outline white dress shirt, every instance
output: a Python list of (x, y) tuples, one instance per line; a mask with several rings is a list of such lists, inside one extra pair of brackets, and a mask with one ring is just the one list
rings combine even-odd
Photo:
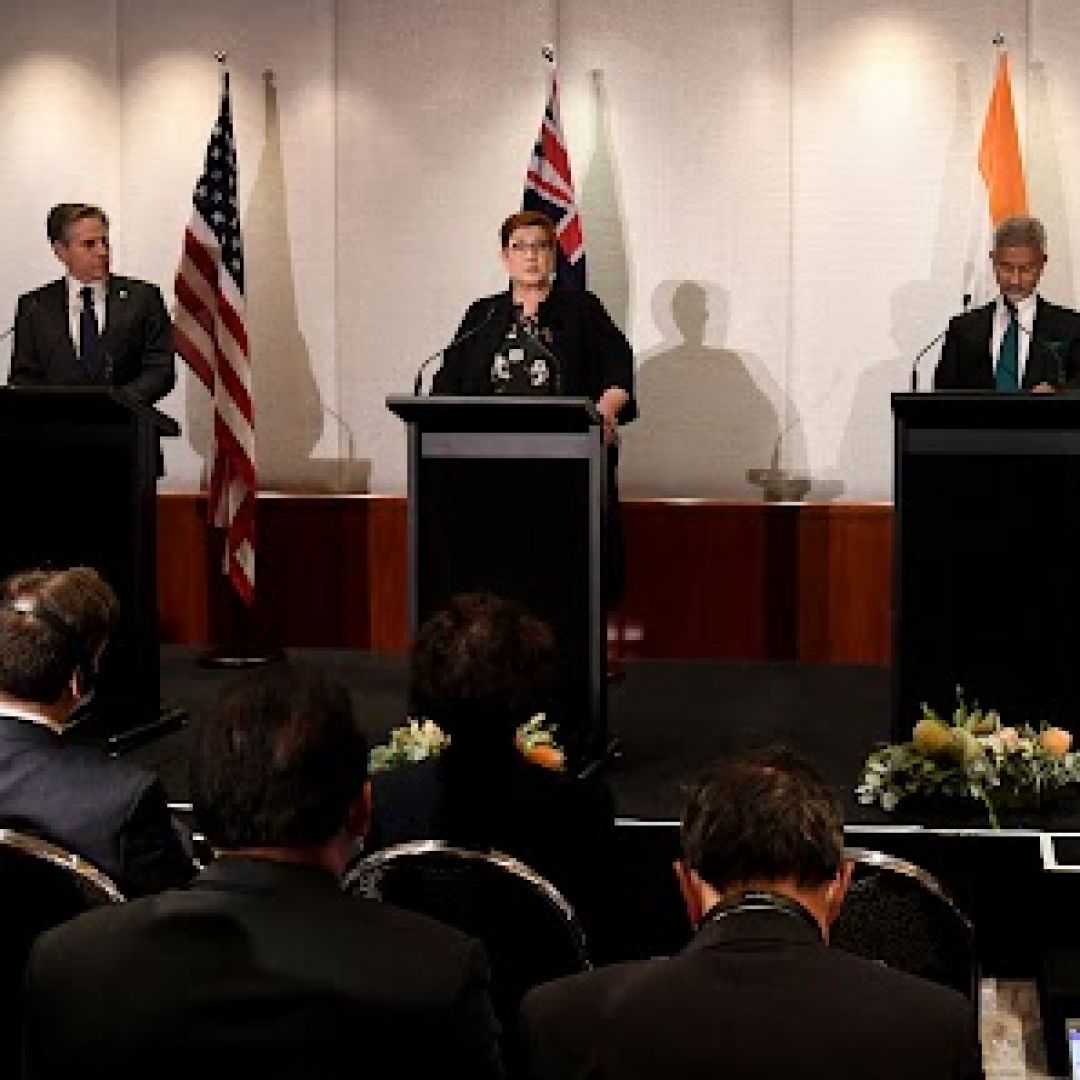
[[(1035, 292), (1016, 304), (1017, 316), (1019, 325), (1018, 338), (1018, 381), (1022, 387), (1034, 328), (1037, 303)], [(990, 345), (992, 366), (996, 376), (1001, 345), (1006, 332), (1010, 316), (1003, 297), (999, 295), (995, 304)]]
[(101, 333), (105, 325), (107, 285), (105, 280), (86, 283), (65, 276), (67, 288), (70, 336), (76, 353), (79, 354), (80, 340), (80, 321), (83, 304), (81, 290), (88, 285), (92, 290), (94, 307), (99, 333)]

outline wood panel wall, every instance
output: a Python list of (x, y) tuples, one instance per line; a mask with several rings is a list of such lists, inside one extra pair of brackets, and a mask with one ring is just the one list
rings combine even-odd
[[(630, 500), (623, 503), (628, 569), (627, 600), (610, 627), (616, 653), (633, 657), (757, 659), (889, 663), (891, 642), (892, 508), (885, 504), (777, 504), (674, 500)], [(270, 637), (286, 645), (344, 647), (394, 652), (407, 647), (405, 499), (381, 496), (261, 495), (258, 508), (257, 617)], [(159, 497), (159, 610), (162, 641), (206, 645), (220, 640), (229, 627), (230, 598), (218, 566), (220, 555), (206, 524), (205, 495), (166, 492)]]

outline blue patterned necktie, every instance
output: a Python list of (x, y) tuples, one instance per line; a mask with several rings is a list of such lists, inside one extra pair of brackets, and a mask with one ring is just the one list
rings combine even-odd
[(83, 286), (80, 291), (82, 302), (79, 327), (79, 358), (85, 372), (98, 379), (102, 371), (102, 353), (100, 337), (93, 297), (93, 289), (89, 286)]
[(1020, 391), (1019, 372), (1019, 333), (1016, 310), (1010, 305), (1005, 305), (1010, 317), (1000, 346), (995, 373), (995, 385), (997, 392), (1009, 393)]

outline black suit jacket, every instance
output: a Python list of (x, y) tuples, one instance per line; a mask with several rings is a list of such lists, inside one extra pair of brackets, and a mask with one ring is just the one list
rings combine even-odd
[(816, 1080), (841, 1078), (880, 1080), (974, 1080), (982, 1075), (973, 1008), (953, 991), (827, 947), (801, 918), (784, 913), (741, 913), (705, 925), (686, 948), (675, 957), (621, 965), (549, 983), (530, 992), (522, 1006), (522, 1025), (532, 1077), (542, 1080), (592, 1076), (623, 1080), (693, 1080), (712, 1075), (730, 1080), (767, 1080), (787, 1076)]
[(485, 1078), (502, 1075), (484, 951), (476, 941), (424, 917), (342, 894), (334, 878), (322, 869), (225, 856), (212, 863), (189, 888), (89, 913), (42, 935), (32, 951), (26, 978), (26, 1076), (32, 1080), (88, 1075), (118, 1078), (256, 1078), (262, 1080), (406, 1077)]
[[(559, 382), (562, 395), (598, 399), (608, 387), (621, 387), (630, 395), (620, 414), (620, 423), (630, 422), (638, 415), (634, 391), (633, 354), (626, 339), (593, 293), (555, 288), (541, 304), (538, 313), (540, 325), (551, 332), (550, 349), (559, 362)], [(492, 391), (490, 372), (495, 353), (501, 345), (514, 316), (510, 291), (478, 299), (468, 309), (455, 336), (455, 342), (445, 350), (443, 365), (432, 382), (433, 394), (490, 395)]]
[[(1038, 297), (1036, 301), (1036, 312), (1021, 389), (1029, 390), (1043, 381), (1052, 386), (1075, 388), (1080, 376), (1080, 313), (1050, 303)], [(939, 390), (995, 390), (994, 367), (990, 351), (995, 301), (953, 318), (950, 322), (934, 378), (934, 389)]]
[(581, 780), (530, 762), (511, 745), (505, 752), (476, 758), (447, 749), (437, 758), (375, 774), (373, 781), (373, 823), (367, 846), (372, 850), (411, 840), (436, 839), (475, 850), (496, 850), (517, 858), (549, 880), (567, 897), (583, 924), (594, 958), (609, 955), (618, 931), (616, 912), (618, 898), (610, 895), (614, 854), (614, 806), (609, 790), (599, 782)]
[[(151, 405), (167, 394), (176, 381), (172, 327), (160, 290), (156, 286), (136, 279), (111, 275), (107, 285), (105, 324), (101, 334), (106, 364), (105, 384), (120, 387), (141, 403)], [(85, 385), (98, 383), (80, 364), (71, 338), (66, 281), (61, 278), (20, 297), (16, 309), (13, 350), (9, 382), (13, 385)]]
[(188, 882), (195, 871), (172, 826), (162, 785), (150, 773), (126, 762), (112, 759), (99, 750), (74, 742), (33, 721), (0, 715), (0, 825), (31, 833), (78, 854), (109, 876), (126, 896), (139, 896)]

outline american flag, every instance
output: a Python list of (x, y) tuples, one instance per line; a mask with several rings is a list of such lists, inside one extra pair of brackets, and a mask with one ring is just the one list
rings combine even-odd
[(559, 287), (581, 290), (586, 288), (586, 265), (581, 219), (576, 202), (568, 154), (561, 124), (555, 63), (550, 63), (549, 90), (544, 114), (527, 169), (523, 201), (523, 209), (542, 211), (555, 222), (558, 242), (557, 251), (556, 283)]
[(237, 204), (237, 172), (228, 75), (224, 73), (218, 118), (208, 141), (203, 172), (194, 188), (192, 217), (185, 231), (182, 256), (175, 280), (175, 346), (214, 399), (214, 416), (209, 498), (209, 521), (225, 531), (224, 572), (243, 601), (250, 606), (254, 600), (256, 483), (250, 361), (245, 318), (243, 248)]

